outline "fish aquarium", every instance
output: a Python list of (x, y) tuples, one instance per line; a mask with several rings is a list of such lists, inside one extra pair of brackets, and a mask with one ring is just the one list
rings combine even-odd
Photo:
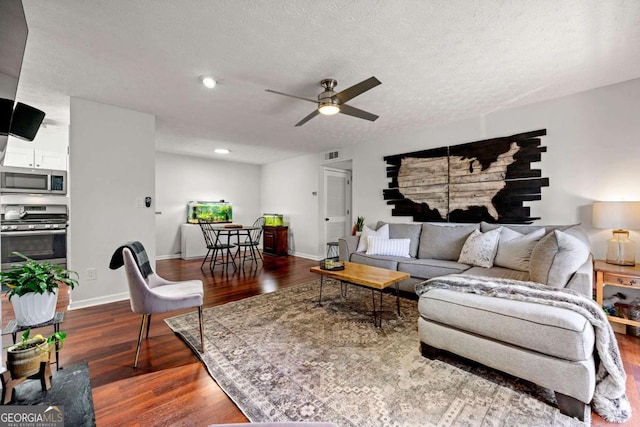
[(262, 215), (265, 219), (265, 224), (263, 225), (270, 226), (282, 226), (283, 224), (283, 215), (281, 214), (270, 214), (266, 213)]
[(197, 224), (199, 219), (200, 220), (217, 223), (229, 223), (233, 221), (232, 210), (232, 206), (230, 203), (222, 201), (217, 202), (203, 201), (189, 201), (187, 207), (187, 222), (193, 224)]

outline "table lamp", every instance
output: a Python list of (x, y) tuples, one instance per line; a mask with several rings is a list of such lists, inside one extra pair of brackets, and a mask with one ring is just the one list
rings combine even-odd
[(635, 243), (629, 237), (629, 233), (628, 229), (640, 229), (640, 202), (593, 202), (592, 225), (596, 228), (605, 228), (612, 229), (613, 237), (608, 242), (606, 261), (609, 264), (635, 266)]

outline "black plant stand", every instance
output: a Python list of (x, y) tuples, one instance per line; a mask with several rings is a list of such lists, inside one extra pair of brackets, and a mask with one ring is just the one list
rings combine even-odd
[[(15, 345), (17, 337), (17, 333), (29, 329), (35, 329), (50, 326), (54, 326), (54, 332), (60, 332), (60, 325), (64, 320), (64, 312), (60, 311), (55, 313), (53, 318), (46, 322), (37, 325), (25, 326), (18, 325), (15, 319), (11, 320), (3, 330), (2, 335), (12, 334), (13, 342)], [(61, 369), (59, 362), (59, 342), (56, 340), (55, 347), (56, 345), (55, 357), (56, 371)]]

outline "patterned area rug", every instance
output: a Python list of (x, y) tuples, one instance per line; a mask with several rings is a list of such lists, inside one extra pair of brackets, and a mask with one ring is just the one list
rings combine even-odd
[[(432, 361), (420, 355), (417, 328), (417, 301), (401, 299), (401, 318), (395, 315), (395, 297), (386, 294), (384, 299), (390, 310), (381, 328), (375, 328), (371, 321), (371, 290), (350, 286), (346, 299), (341, 296), (339, 283), (333, 282), (323, 288), (323, 306), (318, 306), (319, 280), (271, 293), (204, 310), (206, 354), (199, 354), (213, 378), (251, 421), (330, 421), (342, 426), (581, 426), (585, 424), (558, 413), (552, 392), (529, 383), (455, 357), (442, 356)], [(197, 312), (166, 319), (167, 324), (193, 348), (199, 348)]]

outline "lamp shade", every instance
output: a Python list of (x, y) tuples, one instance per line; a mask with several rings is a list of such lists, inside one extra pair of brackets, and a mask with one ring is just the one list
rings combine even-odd
[(615, 202), (593, 202), (592, 223), (594, 228), (615, 229), (623, 229), (640, 230), (640, 202), (634, 201), (626, 202), (619, 201)]

